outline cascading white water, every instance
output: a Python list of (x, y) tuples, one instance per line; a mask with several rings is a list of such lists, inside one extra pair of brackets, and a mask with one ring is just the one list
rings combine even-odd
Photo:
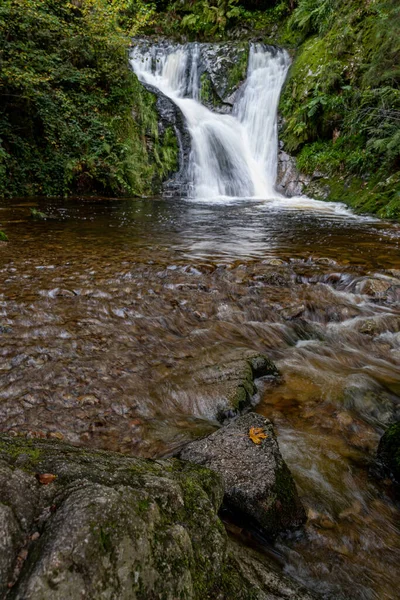
[(214, 113), (199, 102), (199, 69), (200, 53), (198, 44), (188, 44), (180, 47), (166, 48), (154, 47), (145, 50), (140, 47), (134, 48), (130, 57), (132, 68), (140, 80), (157, 88), (168, 97), (180, 108), (186, 119), (192, 142), (189, 171), (191, 193), (196, 198), (209, 199), (229, 197), (250, 198), (272, 198), (278, 195), (274, 188), (277, 166), (277, 107), (280, 93), (289, 65), (289, 57), (285, 51), (273, 51), (260, 44), (251, 44), (247, 76), (231, 115)]

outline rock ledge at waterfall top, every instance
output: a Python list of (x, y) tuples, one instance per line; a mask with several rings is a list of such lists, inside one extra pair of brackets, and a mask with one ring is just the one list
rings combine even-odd
[[(272, 423), (260, 414), (248, 413), (207, 437), (188, 444), (179, 454), (180, 458), (206, 467), (220, 474), (223, 480), (225, 489), (224, 504), (264, 531), (268, 536), (273, 536), (282, 530), (299, 526), (305, 522), (306, 515), (297, 493), (296, 487), (290, 472), (280, 452)], [(261, 439), (261, 443), (257, 444), (250, 439), (249, 432), (251, 428), (260, 428), (266, 437)]]
[(128, 457), (116, 453), (88, 450), (57, 442), (14, 438), (2, 435), (0, 441), (0, 596), (7, 594), (8, 600), (98, 600), (102, 598), (147, 600), (151, 598), (164, 598), (168, 600), (270, 600), (312, 600), (312, 596), (284, 577), (266, 557), (229, 540), (217, 513), (222, 499), (223, 489), (221, 478), (210, 470), (174, 459), (153, 461)]

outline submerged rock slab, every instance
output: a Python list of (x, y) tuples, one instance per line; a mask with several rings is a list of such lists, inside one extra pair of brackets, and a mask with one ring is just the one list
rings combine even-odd
[[(206, 467), (220, 474), (223, 480), (225, 489), (224, 504), (233, 511), (238, 512), (264, 531), (268, 535), (273, 536), (282, 530), (300, 526), (306, 519), (305, 511), (299, 499), (293, 478), (280, 452), (272, 423), (260, 414), (249, 413), (207, 437), (189, 444), (179, 454), (180, 458)], [(251, 440), (249, 436), (251, 428), (259, 429), (267, 437), (261, 437), (258, 444)]]
[(179, 373), (180, 383), (188, 379), (186, 388), (190, 390), (190, 397), (199, 399), (198, 414), (213, 420), (217, 420), (222, 423), (252, 406), (254, 396), (257, 391), (255, 379), (262, 377), (269, 377), (273, 380), (279, 376), (279, 371), (273, 362), (265, 355), (248, 350), (237, 350), (225, 351), (222, 360), (219, 352), (208, 352), (195, 357), (188, 371)]
[(229, 543), (225, 530), (217, 515), (223, 493), (222, 481), (219, 475), (207, 469), (174, 459), (155, 461), (132, 458), (114, 453), (81, 449), (57, 442), (19, 439), (0, 435), (0, 597), (16, 600), (76, 600), (80, 599), (147, 600), (153, 598), (196, 600), (215, 599), (262, 600), (286, 598), (311, 599), (298, 586), (275, 572), (262, 558), (249, 553), (244, 564), (236, 548)]

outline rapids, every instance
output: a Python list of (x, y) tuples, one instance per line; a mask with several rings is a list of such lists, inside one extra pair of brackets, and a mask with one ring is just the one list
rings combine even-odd
[(281, 449), (292, 471), (310, 518), (304, 533), (279, 539), (271, 550), (284, 570), (328, 599), (395, 600), (400, 584), (398, 514), (389, 486), (378, 484), (369, 473), (380, 436), (389, 422), (399, 418), (400, 380), (400, 226), (378, 220), (349, 218), (346, 213), (309, 209), (309, 202), (269, 203), (246, 201), (216, 204), (178, 200), (80, 200), (42, 200), (38, 208), (53, 218), (37, 223), (28, 216), (31, 202), (11, 201), (0, 210), (0, 220), (11, 241), (1, 245), (0, 334), (0, 429), (15, 435), (61, 437), (74, 443), (147, 456), (168, 455), (185, 442), (216, 427), (209, 414), (207, 400), (195, 383), (200, 357), (218, 365), (232, 349), (245, 348), (267, 353), (281, 369), (282, 379), (276, 386), (261, 382), (257, 409), (275, 422)]

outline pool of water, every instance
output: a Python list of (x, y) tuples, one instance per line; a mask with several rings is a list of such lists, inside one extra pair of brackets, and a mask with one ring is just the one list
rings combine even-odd
[[(222, 360), (234, 347), (265, 352), (275, 361), (283, 375), (277, 385), (261, 381), (257, 410), (272, 419), (276, 427), (281, 450), (293, 473), (309, 517), (305, 531), (277, 541), (274, 548), (286, 572), (327, 598), (382, 599), (398, 598), (400, 549), (398, 510), (391, 497), (391, 486), (376, 482), (370, 471), (380, 436), (388, 424), (400, 417), (400, 225), (352, 215), (341, 206), (303, 200), (221, 202), (214, 204), (163, 199), (115, 200), (97, 198), (64, 200), (15, 199), (0, 206), (0, 227), (9, 235), (9, 244), (0, 244), (0, 429), (15, 435), (60, 438), (78, 444), (145, 456), (162, 456), (217, 425), (196, 381), (196, 368), (206, 355), (209, 361)], [(29, 208), (36, 207), (50, 216), (46, 221), (33, 220)]]

